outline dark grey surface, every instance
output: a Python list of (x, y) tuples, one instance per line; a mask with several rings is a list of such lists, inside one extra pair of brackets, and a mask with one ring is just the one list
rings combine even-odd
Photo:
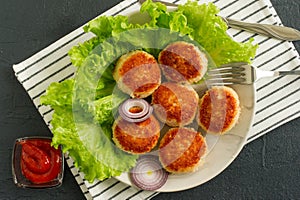
[[(1, 96), (0, 103), (0, 199), (80, 199), (85, 199), (69, 169), (66, 167), (63, 185), (55, 189), (37, 190), (17, 188), (13, 183), (11, 173), (11, 154), (14, 141), (17, 137), (36, 135), (52, 135), (48, 129), (27, 95), (14, 76), (12, 68), (12, 64), (22, 61), (111, 7), (119, 2), (119, 0), (101, 0), (95, 1), (89, 0), (85, 1), (73, 0), (41, 0), (37, 1), (31, 0), (22, 1), (12, 0), (0, 0), (0, 92)], [(233, 163), (222, 173), (215, 178), (203, 185), (189, 190), (173, 193), (161, 193), (153, 199), (300, 199), (300, 117), (282, 126), (245, 146), (241, 153)], [(271, 0), (284, 25), (300, 28), (300, 5), (299, 0)], [(300, 42), (295, 42), (298, 52), (300, 52)]]

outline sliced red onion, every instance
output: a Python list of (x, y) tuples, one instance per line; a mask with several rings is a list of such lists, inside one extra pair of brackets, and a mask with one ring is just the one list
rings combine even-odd
[[(153, 109), (149, 104), (148, 102), (143, 99), (128, 99), (119, 106), (119, 113), (122, 118), (127, 121), (132, 122), (140, 122), (145, 120), (148, 118), (149, 118), (153, 111)], [(129, 111), (135, 107), (137, 107), (142, 111), (134, 112)]]
[(162, 187), (166, 182), (168, 178), (168, 172), (165, 171), (161, 165), (157, 156), (151, 155), (142, 155), (137, 162), (136, 167), (132, 168), (129, 174), (131, 182), (138, 187), (144, 190), (152, 190), (150, 191), (156, 190)]

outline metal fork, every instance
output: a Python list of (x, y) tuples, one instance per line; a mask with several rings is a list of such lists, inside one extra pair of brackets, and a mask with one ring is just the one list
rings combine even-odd
[(247, 63), (241, 62), (237, 62), (235, 63), (231, 63), (223, 65), (217, 68), (211, 69), (207, 73), (208, 75), (206, 79), (206, 84), (215, 85), (221, 85), (242, 84), (251, 84), (262, 78), (269, 77), (275, 77), (287, 75), (300, 75), (300, 70), (286, 71), (267, 71), (259, 69)]

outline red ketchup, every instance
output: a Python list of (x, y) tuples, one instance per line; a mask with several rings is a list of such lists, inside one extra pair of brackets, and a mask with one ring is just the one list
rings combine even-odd
[(60, 149), (56, 149), (50, 146), (52, 140), (42, 139), (31, 139), (29, 140), (21, 141), (20, 143), (22, 147), (21, 156), (21, 170), (23, 175), (29, 180), (33, 183), (38, 184), (48, 183), (49, 182), (56, 179), (62, 169), (62, 162), (61, 153)]

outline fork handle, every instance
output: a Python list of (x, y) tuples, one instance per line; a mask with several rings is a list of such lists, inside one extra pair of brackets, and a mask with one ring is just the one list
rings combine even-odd
[(295, 41), (300, 40), (300, 31), (296, 29), (289, 27), (274, 25), (268, 24), (252, 23), (225, 18), (228, 23), (228, 25), (232, 27), (232, 28), (236, 28), (256, 33), (264, 35), (269, 37), (273, 37), (282, 40)]
[(291, 71), (279, 71), (277, 72), (279, 76), (288, 75), (300, 75), (300, 70), (293, 70)]

